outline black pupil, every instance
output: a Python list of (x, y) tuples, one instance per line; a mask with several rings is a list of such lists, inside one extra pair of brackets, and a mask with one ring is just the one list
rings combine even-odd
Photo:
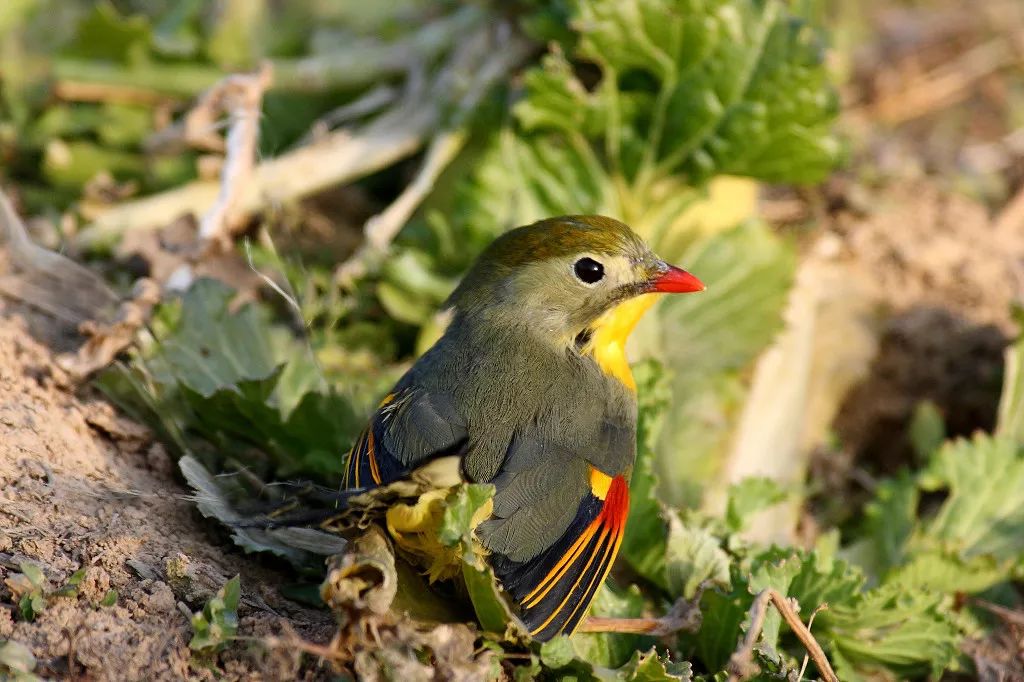
[(602, 264), (588, 257), (584, 257), (576, 262), (574, 268), (576, 276), (582, 281), (589, 284), (595, 283), (602, 279), (604, 275), (604, 269)]

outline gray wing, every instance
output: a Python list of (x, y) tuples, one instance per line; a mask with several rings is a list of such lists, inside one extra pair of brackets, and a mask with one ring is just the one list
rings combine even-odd
[(400, 383), (382, 402), (349, 454), (343, 484), (347, 488), (370, 487), (389, 483), (404, 477), (414, 469), (432, 459), (461, 452), (467, 440), (466, 426), (449, 395), (441, 391), (430, 391), (409, 381)]

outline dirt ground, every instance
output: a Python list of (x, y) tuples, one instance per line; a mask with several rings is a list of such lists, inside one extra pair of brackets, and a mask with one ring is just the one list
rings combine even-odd
[[(175, 465), (161, 446), (153, 442), (145, 429), (119, 416), (110, 405), (87, 389), (76, 395), (55, 365), (52, 353), (26, 332), (25, 319), (0, 306), (0, 636), (28, 645), (39, 661), (38, 674), (45, 677), (104, 680), (224, 679), (228, 680), (299, 679), (318, 674), (308, 666), (300, 671), (298, 656), (243, 642), (211, 664), (190, 664), (190, 617), (231, 575), (240, 574), (243, 593), (239, 633), (243, 638), (280, 635), (291, 629), (312, 641), (327, 641), (334, 623), (326, 612), (304, 608), (281, 597), (277, 587), (291, 578), (244, 555), (198, 514), (175, 475)], [(23, 561), (35, 563), (55, 590), (64, 585), (75, 570), (86, 569), (77, 597), (54, 597), (32, 623), (16, 620), (6, 582)], [(115, 606), (98, 605), (112, 589), (118, 592)]]

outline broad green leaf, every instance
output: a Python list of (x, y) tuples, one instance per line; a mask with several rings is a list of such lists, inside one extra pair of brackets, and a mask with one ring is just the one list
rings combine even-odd
[(681, 639), (687, 642), (692, 641), (691, 647), (697, 657), (708, 670), (720, 670), (725, 667), (742, 634), (741, 626), (747, 618), (753, 597), (746, 587), (745, 576), (734, 570), (732, 590), (708, 590), (704, 592), (701, 602), (702, 624), (700, 630), (694, 635), (684, 635)]
[(140, 15), (123, 17), (109, 0), (101, 0), (94, 4), (92, 11), (82, 19), (77, 29), (74, 40), (65, 49), (65, 53), (82, 58), (125, 62), (142, 57), (149, 46), (151, 38), (151, 28), (147, 19)]
[(159, 311), (157, 339), (136, 362), (135, 379), (105, 381), (105, 388), (117, 398), (140, 405), (150, 421), (158, 421), (166, 433), (199, 434), (216, 445), (222, 457), (234, 456), (251, 467), (261, 465), (253, 452), (262, 452), (279, 475), (313, 474), (327, 481), (337, 478), (344, 465), (344, 455), (364, 421), (351, 399), (327, 387), (309, 349), (286, 330), (270, 323), (264, 310), (250, 304), (231, 311), (232, 290), (213, 280), (199, 280), (189, 289), (179, 305)]
[(917, 510), (919, 494), (915, 480), (905, 473), (881, 483), (875, 491), (875, 498), (865, 506), (863, 538), (854, 546), (846, 550), (847, 554), (877, 579), (881, 579), (888, 571), (904, 561), (907, 544), (917, 524)]
[[(834, 94), (829, 87), (819, 40), (812, 29), (790, 16), (784, 2), (748, 0), (598, 0), (572, 3), (571, 25), (578, 33), (578, 54), (553, 55), (526, 76), (527, 96), (516, 108), (520, 123), (529, 131), (556, 131), (576, 142), (594, 139), (594, 156), (604, 156), (606, 165), (629, 180), (678, 172), (695, 184), (713, 174), (749, 175), (770, 180), (807, 181), (819, 178), (836, 163), (840, 150), (829, 129), (837, 108)], [(598, 64), (602, 78), (596, 86), (584, 87), (567, 61), (577, 57)]]
[(637, 456), (630, 482), (630, 509), (624, 538), (620, 550), (620, 556), (642, 576), (664, 587), (665, 546), (667, 538), (667, 525), (662, 516), (662, 505), (656, 494), (658, 483), (653, 469), (654, 445), (663, 422), (669, 399), (667, 375), (663, 367), (655, 361), (645, 361), (636, 365), (633, 369), (638, 388)]
[(682, 262), (708, 285), (708, 290), (699, 294), (666, 298), (642, 320), (633, 339), (636, 356), (656, 358), (672, 370), (672, 398), (656, 449), (661, 498), (676, 504), (698, 504), (703, 485), (715, 475), (747, 391), (740, 379), (743, 371), (781, 328), (781, 313), (795, 268), (795, 254), (791, 245), (775, 236), (764, 225), (748, 224), (702, 240), (689, 249)]

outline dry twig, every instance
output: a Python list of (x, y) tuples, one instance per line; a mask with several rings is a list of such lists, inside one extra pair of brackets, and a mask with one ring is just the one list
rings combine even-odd
[(198, 105), (188, 116), (186, 129), (208, 130), (222, 111), (228, 114), (230, 123), (226, 139), (226, 154), (220, 180), (220, 192), (217, 200), (202, 218), (199, 229), (200, 240), (226, 245), (237, 222), (236, 206), (252, 175), (255, 162), (262, 99), (273, 77), (268, 62), (255, 74), (229, 76), (203, 97)]
[[(1017, 63), (1020, 57), (1004, 39), (997, 38), (968, 50), (957, 59), (935, 70), (894, 93), (883, 97), (866, 107), (868, 116), (892, 125), (903, 123), (964, 100), (977, 82), (1000, 70)], [(862, 113), (855, 110), (851, 114)]]
[[(448, 102), (459, 101), (464, 93), (477, 91), (486, 92), (497, 80), (520, 64), (534, 48), (534, 43), (503, 26), (485, 28), (459, 41), (460, 46), (477, 45), (483, 49), (458, 49), (442, 68), (430, 87), (407, 98), (356, 131), (340, 130), (311, 145), (296, 149), (257, 165), (249, 182), (242, 188), (234, 208), (240, 218), (274, 203), (292, 201), (370, 174), (414, 153), (443, 124)], [(79, 235), (78, 243), (84, 245), (104, 243), (127, 229), (152, 229), (190, 212), (197, 206), (213, 204), (218, 192), (218, 182), (197, 181), (176, 189), (118, 206), (101, 215)]]
[(612, 633), (645, 634), (658, 637), (672, 634), (681, 631), (697, 632), (701, 625), (702, 617), (700, 602), (705, 589), (711, 585), (710, 581), (701, 584), (692, 599), (680, 598), (665, 615), (659, 618), (623, 618), (591, 616), (583, 623), (580, 631), (595, 633), (607, 632)]
[[(749, 613), (750, 625), (745, 636), (741, 639), (736, 650), (730, 658), (728, 669), (730, 673), (729, 682), (737, 682), (757, 674), (758, 668), (753, 658), (754, 647), (761, 633), (766, 615), (768, 603), (771, 602), (804, 646), (825, 682), (839, 682), (823, 651), (811, 633), (808, 627), (803, 624), (796, 610), (789, 600), (774, 589), (768, 588), (758, 594), (752, 605)], [(821, 605), (818, 610), (828, 607)]]

